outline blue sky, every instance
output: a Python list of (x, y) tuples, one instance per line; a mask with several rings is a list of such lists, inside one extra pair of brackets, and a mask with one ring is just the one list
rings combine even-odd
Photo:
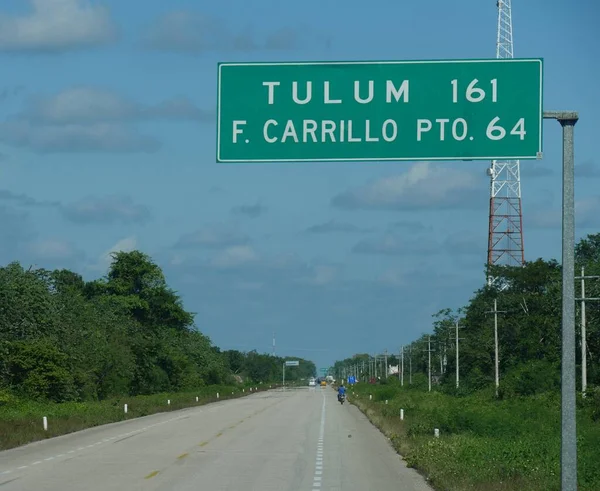
[[(169, 283), (181, 293), (187, 307), (197, 313), (196, 324), (221, 348), (270, 350), (272, 331), (277, 331), (277, 353), (304, 356), (323, 366), (357, 352), (393, 351), (431, 328), (431, 315), (442, 308), (463, 306), (482, 283), (487, 244), (489, 185), (486, 162), (399, 163), (217, 164), (215, 160), (216, 65), (220, 61), (248, 61), (493, 58), (495, 54), (496, 2), (476, 0), (403, 2), (395, 0), (290, 3), (274, 1), (120, 0), (3, 0), (0, 10), (0, 58), (3, 67), (0, 88), (0, 264), (15, 260), (48, 268), (69, 267), (90, 279), (106, 274), (108, 251), (137, 248), (151, 255), (165, 271)], [(545, 58), (544, 109), (580, 111), (580, 121), (576, 127), (576, 165), (577, 237), (600, 231), (600, 165), (596, 148), (600, 99), (597, 93), (600, 8), (594, 0), (513, 1), (515, 56)], [(557, 122), (544, 123), (544, 160), (521, 163), (526, 259), (560, 257), (561, 130)]]

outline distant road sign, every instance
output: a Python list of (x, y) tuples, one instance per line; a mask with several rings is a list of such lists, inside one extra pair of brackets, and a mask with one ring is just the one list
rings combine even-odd
[(542, 157), (543, 61), (539, 59), (495, 59), (489, 60), (338, 62), (221, 63), (218, 67), (217, 162), (372, 161), (534, 159)]
[(327, 373), (328, 370), (325, 368), (321, 368), (320, 371), (322, 373)]
[(285, 364), (285, 366), (299, 366), (299, 361), (286, 361)]

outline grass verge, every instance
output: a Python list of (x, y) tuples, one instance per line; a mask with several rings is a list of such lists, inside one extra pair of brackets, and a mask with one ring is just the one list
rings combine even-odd
[[(391, 441), (394, 447), (403, 457), (409, 466), (415, 468), (424, 475), (435, 489), (447, 491), (477, 490), (486, 491), (547, 491), (560, 490), (560, 398), (555, 394), (497, 401), (489, 391), (462, 397), (392, 385), (357, 384), (350, 392), (349, 401), (357, 406)], [(600, 488), (600, 423), (593, 416), (595, 410), (592, 403), (578, 409), (578, 490), (583, 491), (594, 491)], [(434, 428), (440, 429), (440, 438), (434, 438)], [(404, 421), (400, 420), (400, 408), (404, 409)]]
[[(225, 386), (214, 386), (204, 387), (192, 392), (155, 394), (147, 396), (124, 397), (101, 401), (87, 402), (53, 403), (22, 400), (10, 397), (0, 401), (0, 450), (5, 450), (37, 441), (62, 435), (105, 424), (128, 420), (157, 413), (167, 412), (224, 400), (241, 397), (269, 389), (269, 385), (253, 387)], [(48, 430), (43, 429), (43, 416), (47, 416)], [(126, 403), (128, 412), (123, 411)]]

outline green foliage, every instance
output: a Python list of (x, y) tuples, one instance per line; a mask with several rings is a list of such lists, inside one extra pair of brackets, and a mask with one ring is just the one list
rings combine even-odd
[(24, 395), (34, 399), (46, 399), (61, 402), (76, 399), (74, 379), (69, 366), (69, 361), (66, 355), (46, 338), (27, 341), (17, 341), (11, 344), (6, 362), (8, 375), (8, 385), (17, 389)]
[[(239, 386), (216, 385), (199, 388), (189, 392), (167, 393), (129, 397), (118, 397), (99, 401), (54, 403), (40, 400), (20, 399), (6, 392), (0, 391), (0, 450), (16, 447), (30, 442), (60, 435), (99, 425), (121, 421), (157, 413), (192, 407), (216, 401), (216, 394), (219, 393), (219, 400), (235, 398), (253, 393)], [(49, 426), (48, 431), (44, 431), (41, 423), (43, 415), (48, 417)], [(124, 413), (123, 406), (126, 402), (128, 406), (128, 414)], [(258, 387), (259, 392), (266, 387)], [(170, 405), (166, 405), (168, 400), (172, 401)]]
[(288, 367), (286, 370), (286, 382), (294, 382), (304, 379), (316, 376), (316, 367), (314, 363), (308, 360), (296, 357), (279, 357), (258, 353), (254, 350), (247, 353), (242, 353), (234, 350), (223, 352), (223, 357), (227, 362), (231, 371), (236, 374), (241, 373), (254, 383), (261, 383), (273, 381), (280, 381), (282, 378), (283, 365), (286, 360), (298, 360), (300, 363), (298, 367)]
[[(0, 269), (0, 404), (8, 404), (14, 395), (30, 400), (59, 402), (104, 400), (115, 397), (145, 395), (167, 392), (183, 392), (213, 385), (238, 383), (246, 379), (267, 383), (281, 380), (282, 358), (259, 354), (233, 351), (222, 353), (194, 325), (194, 314), (185, 310), (177, 293), (168, 287), (162, 271), (149, 257), (138, 251), (114, 253), (107, 277), (87, 282), (79, 275), (67, 270), (25, 269), (16, 262)], [(289, 369), (286, 378), (291, 381), (313, 375), (316, 370), (313, 362), (301, 360), (300, 368)]]
[[(492, 266), (488, 273), (506, 287), (501, 290), (485, 285), (475, 292), (467, 305), (457, 310), (443, 309), (433, 315), (432, 335), (425, 334), (405, 348), (405, 373), (408, 368), (408, 357), (412, 360), (413, 381), (422, 387), (422, 374), (427, 378), (428, 368), (427, 342), (430, 336), (432, 349), (431, 366), (434, 388), (449, 394), (455, 392), (456, 351), (455, 326), (459, 319), (461, 394), (471, 393), (495, 386), (494, 349), (494, 317), (491, 313), (496, 299), (499, 312), (498, 317), (500, 392), (501, 397), (521, 396), (559, 390), (561, 351), (562, 279), (561, 265), (556, 261), (539, 259), (526, 263), (524, 267)], [(600, 364), (594, 361), (600, 352), (600, 302), (588, 302), (586, 306), (588, 361), (588, 386), (600, 386)], [(581, 240), (575, 247), (577, 267), (585, 267), (585, 275), (600, 275), (600, 234), (595, 234)], [(369, 355), (361, 355), (362, 359), (356, 356), (336, 362), (334, 366), (336, 375), (349, 372), (350, 367), (366, 367), (359, 379), (369, 374)], [(586, 297), (600, 297), (600, 280), (587, 280), (586, 285)], [(577, 349), (577, 364), (581, 363), (581, 352)], [(581, 340), (577, 329), (578, 345)]]
[[(416, 468), (428, 477), (436, 489), (458, 490), (462, 489), (485, 490), (489, 489), (547, 491), (560, 490), (560, 399), (556, 393), (548, 392), (541, 395), (497, 400), (493, 391), (484, 391), (459, 398), (438, 392), (431, 393), (390, 384), (383, 386), (360, 383), (354, 387), (355, 396), (348, 400), (360, 407), (390, 438), (410, 466)], [(600, 454), (600, 425), (593, 420), (594, 394), (590, 394), (578, 411), (578, 470), (579, 490), (592, 491), (600, 488), (600, 474), (597, 464)], [(440, 429), (440, 439), (433, 438), (434, 427)], [(404, 409), (404, 422), (399, 419), (400, 408)], [(369, 394), (373, 395), (373, 401), (369, 402)]]
[(510, 371), (503, 381), (502, 386), (499, 391), (499, 395), (503, 398), (513, 396), (528, 396), (548, 392), (558, 392), (560, 385), (560, 367), (557, 363), (553, 363), (546, 360), (532, 360), (517, 367)]
[[(360, 398), (351, 400), (365, 409), (376, 424), (386, 428), (396, 446), (411, 464), (424, 472), (439, 489), (506, 489), (559, 490), (561, 321), (562, 313), (562, 271), (558, 261), (537, 259), (521, 267), (493, 266), (488, 272), (505, 288), (497, 289), (486, 284), (475, 293), (467, 305), (457, 310), (443, 309), (434, 315), (432, 331), (405, 347), (405, 386), (401, 388), (383, 377), (374, 384), (360, 384), (355, 388)], [(600, 353), (600, 302), (588, 302), (586, 306), (588, 362), (588, 397), (578, 397), (578, 420), (579, 490), (600, 490), (600, 472), (597, 465), (600, 456), (600, 365), (597, 361)], [(580, 241), (575, 247), (577, 274), (583, 266), (587, 275), (600, 275), (600, 234), (594, 234)], [(354, 357), (335, 362), (336, 377), (359, 370), (359, 380), (372, 373), (372, 359), (368, 355), (360, 361)], [(494, 322), (494, 299), (498, 307), (499, 369), (499, 397), (495, 397)], [(456, 352), (455, 329), (457, 319), (460, 326), (460, 387), (456, 388)], [(587, 280), (586, 297), (600, 297), (600, 280)], [(428, 362), (427, 343), (430, 338), (433, 351), (431, 355), (432, 392), (428, 392)], [(397, 423), (398, 408), (404, 408), (407, 416), (405, 423)], [(412, 384), (408, 385), (408, 359), (412, 361)], [(442, 439), (432, 439), (433, 428), (440, 428)], [(577, 355), (579, 387), (581, 355), (578, 348)], [(373, 403), (367, 402), (369, 392), (373, 397)], [(582, 340), (577, 329), (577, 345)], [(577, 305), (578, 323), (581, 313)]]

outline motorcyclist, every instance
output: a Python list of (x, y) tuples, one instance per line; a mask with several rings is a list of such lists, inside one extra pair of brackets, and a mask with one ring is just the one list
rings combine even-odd
[(345, 396), (346, 389), (343, 383), (338, 387), (338, 400)]

